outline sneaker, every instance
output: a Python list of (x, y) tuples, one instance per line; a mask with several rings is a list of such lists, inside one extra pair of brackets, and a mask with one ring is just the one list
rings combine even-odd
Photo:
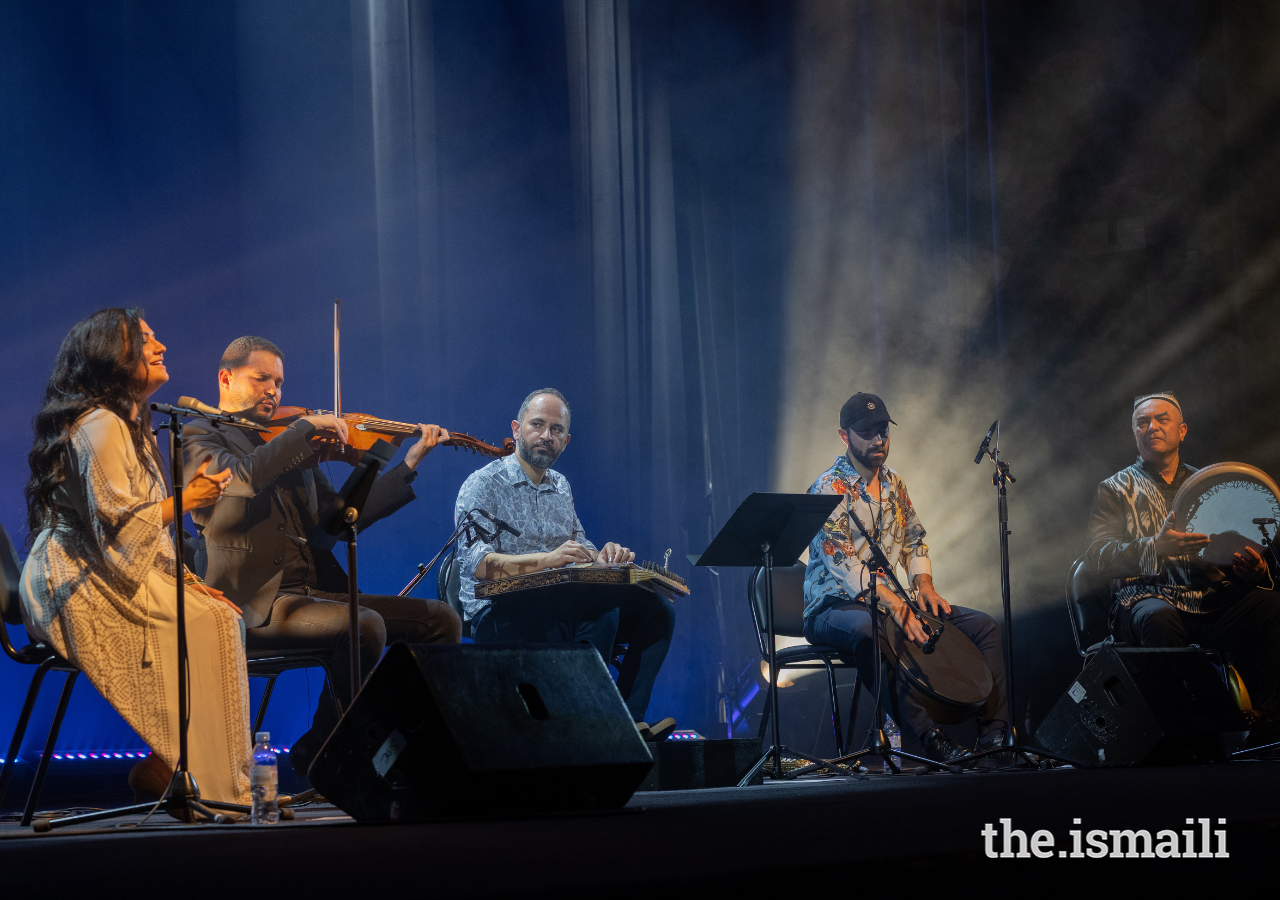
[[(1003, 745), (1006, 735), (1006, 727), (1002, 725), (996, 725), (980, 736), (973, 749), (974, 754), (995, 749)], [(985, 769), (1003, 768), (1015, 764), (1011, 753), (1004, 752), (1002, 753), (993, 753), (980, 758), (974, 762), (975, 766)]]
[(949, 764), (967, 755), (967, 751), (951, 740), (941, 728), (935, 727), (927, 732), (922, 739), (926, 756), (939, 763)]

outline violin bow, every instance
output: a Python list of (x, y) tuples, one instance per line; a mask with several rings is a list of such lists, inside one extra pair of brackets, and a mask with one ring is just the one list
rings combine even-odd
[(340, 334), (341, 298), (335, 298), (334, 305), (333, 335), (334, 353), (334, 411), (337, 418), (342, 417), (340, 361)]

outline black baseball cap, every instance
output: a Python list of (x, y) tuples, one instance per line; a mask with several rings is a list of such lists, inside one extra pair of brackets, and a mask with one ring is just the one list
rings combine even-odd
[(875, 394), (859, 392), (850, 397), (842, 407), (840, 415), (840, 428), (857, 430), (868, 427), (888, 423), (897, 424), (890, 416), (881, 398)]

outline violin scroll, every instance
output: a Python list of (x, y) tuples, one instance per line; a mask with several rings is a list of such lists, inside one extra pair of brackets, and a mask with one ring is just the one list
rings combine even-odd
[(508, 456), (515, 452), (514, 440), (509, 437), (503, 440), (501, 448), (484, 442), (464, 433), (450, 431), (450, 440), (440, 442), (442, 446), (451, 446), (457, 449), (465, 449), (492, 458), (498, 458)]

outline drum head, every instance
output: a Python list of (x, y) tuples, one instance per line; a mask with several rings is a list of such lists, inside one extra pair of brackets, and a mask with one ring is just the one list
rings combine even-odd
[(925, 654), (922, 647), (910, 640), (892, 618), (886, 615), (887, 634), (897, 660), (898, 671), (915, 691), (943, 706), (968, 714), (975, 713), (981, 709), (994, 689), (994, 678), (981, 653), (973, 642), (953, 625), (946, 625), (932, 654)]
[(1210, 536), (1210, 544), (1195, 557), (1207, 563), (1229, 568), (1232, 564), (1234, 554), (1249, 546), (1262, 553), (1259, 527), (1251, 522), (1255, 518), (1271, 518), (1280, 520), (1280, 490), (1272, 479), (1260, 469), (1241, 463), (1228, 462), (1208, 466), (1191, 475), (1179, 490), (1173, 502), (1175, 529), (1185, 532), (1203, 533)]

